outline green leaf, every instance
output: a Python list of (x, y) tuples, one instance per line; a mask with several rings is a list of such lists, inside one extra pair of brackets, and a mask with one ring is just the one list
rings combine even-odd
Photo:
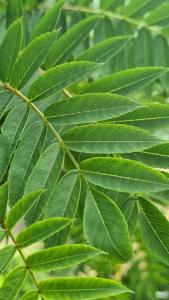
[(53, 121), (57, 124), (78, 124), (94, 122), (113, 118), (134, 110), (140, 107), (138, 103), (131, 101), (127, 98), (119, 95), (116, 95), (100, 93), (96, 94), (94, 93), (92, 94), (86, 94), (78, 96), (74, 96), (70, 98), (59, 101), (49, 106), (45, 111), (45, 115), (47, 116), (48, 120)]
[(8, 199), (8, 184), (7, 182), (5, 183), (4, 184), (0, 186), (0, 224), (2, 224), (3, 223), (6, 212), (7, 203)]
[(33, 39), (38, 36), (44, 33), (49, 32), (50, 32), (57, 26), (58, 22), (60, 16), (61, 8), (64, 2), (63, 0), (62, 0), (60, 1), (59, 1), (55, 4), (54, 4), (52, 8), (48, 10), (47, 11), (43, 17), (40, 20), (35, 27), (31, 35), (31, 39)]
[[(78, 173), (76, 170), (72, 170), (68, 172), (60, 179), (60, 180), (56, 186), (52, 194), (45, 211), (46, 211), (46, 215), (48, 218), (57, 216), (64, 217), (75, 218), (79, 201), (81, 187), (80, 178)], [(69, 234), (70, 228), (70, 226), (67, 226), (66, 228), (54, 236), (53, 236), (45, 241), (45, 246), (47, 247), (65, 243)], [(66, 190), (65, 194), (63, 191)]]
[(14, 255), (16, 251), (16, 248), (13, 246), (7, 246), (1, 249), (0, 250), (0, 273), (2, 273)]
[(56, 298), (70, 300), (83, 300), (102, 299), (109, 296), (114, 296), (119, 295), (125, 293), (132, 292), (122, 285), (112, 280), (98, 278), (90, 277), (74, 277), (66, 277), (68, 278), (63, 278), (51, 279), (40, 282), (39, 287), (41, 291), (41, 296), (45, 299), (55, 300)]
[(5, 120), (1, 129), (3, 135), (9, 136), (7, 137), (10, 138), (10, 154), (12, 155), (16, 147), (17, 146), (25, 127), (26, 122), (28, 118), (29, 113), (29, 109), (25, 104), (21, 103), (21, 104), (15, 106), (8, 114)]
[(169, 5), (168, 1), (167, 1), (163, 3), (154, 10), (145, 16), (145, 21), (147, 25), (153, 25), (159, 22), (169, 18), (168, 13), (167, 13), (169, 9)]
[(39, 297), (39, 293), (35, 292), (37, 291), (31, 291), (33, 292), (29, 292), (23, 295), (24, 296), (20, 299), (23, 300), (39, 300), (40, 298)]
[(127, 94), (144, 87), (150, 84), (167, 71), (167, 69), (158, 67), (144, 67), (140, 68), (136, 68), (124, 70), (113, 74), (98, 80), (90, 84), (85, 88), (83, 92), (85, 93), (98, 92), (107, 92), (120, 93)]
[(39, 293), (38, 293), (35, 291), (30, 291), (26, 293), (22, 296), (21, 300), (39, 300)]
[[(22, 0), (8, 0), (7, 3), (7, 27), (17, 19), (21, 17), (23, 14), (23, 5)], [(17, 42), (17, 39), (16, 40)]]
[(151, 148), (146, 150), (139, 153), (132, 153), (132, 155), (128, 154), (123, 155), (125, 158), (137, 160), (143, 162), (143, 163), (152, 166), (150, 167), (165, 169), (169, 169), (169, 143), (165, 143)]
[(139, 162), (116, 158), (98, 157), (100, 158), (94, 158), (88, 159), (84, 161), (80, 164), (81, 170), (83, 171), (85, 178), (92, 183), (103, 187), (121, 192), (127, 192), (131, 193), (140, 192), (155, 192), (164, 190), (168, 190), (169, 179), (158, 171), (151, 168)]
[(23, 20), (19, 19), (13, 23), (9, 28), (7, 32), (0, 48), (0, 76), (3, 81), (7, 82), (9, 78), (12, 69), (18, 54), (21, 48), (22, 42), (22, 34), (23, 36), (22, 29), (22, 21)]
[(3, 283), (0, 289), (0, 300), (8, 299), (12, 300), (16, 299), (17, 296), (19, 292), (26, 277), (27, 273), (26, 269), (23, 267), (18, 267), (8, 274)]
[(85, 61), (89, 61), (99, 63), (104, 63), (110, 60), (120, 52), (127, 44), (131, 38), (131, 36), (118, 36), (120, 37), (115, 37), (107, 39), (97, 44), (93, 47), (88, 49), (79, 57), (75, 60)]
[(32, 170), (38, 159), (42, 150), (46, 134), (46, 130), (41, 122), (36, 122), (30, 126), (25, 132), (19, 145), (15, 153), (9, 172), (9, 197), (11, 206), (15, 204), (17, 200), (21, 198), (23, 195), (26, 183), (30, 175)]
[(94, 16), (86, 18), (71, 28), (63, 35), (60, 38), (54, 45), (51, 49), (47, 58), (44, 65), (46, 69), (50, 69), (49, 68), (54, 66), (54, 65), (62, 63), (66, 61), (70, 56), (74, 50), (80, 43), (89, 33), (93, 28), (97, 22), (100, 18), (100, 16)]
[(33, 82), (28, 92), (28, 98), (33, 101), (37, 101), (44, 98), (51, 96), (53, 94), (58, 93), (64, 89), (65, 88), (79, 81), (85, 77), (90, 73), (95, 70), (98, 65), (98, 64), (93, 63), (89, 62), (73, 62), (69, 63), (66, 63), (55, 67), (45, 72), (37, 79)]
[(137, 13), (138, 12), (145, 6), (150, 2), (153, 0), (132, 0), (126, 5), (125, 5), (123, 10), (122, 11), (122, 12), (124, 15), (129, 17)]
[(46, 193), (45, 191), (40, 197), (39, 196), (36, 202), (26, 216), (26, 222), (27, 224), (31, 224), (35, 221), (43, 214), (45, 206), (47, 205), (47, 199), (49, 199), (58, 180), (62, 167), (63, 162), (64, 154), (62, 150), (59, 145), (59, 144), (54, 143), (49, 146), (41, 155), (28, 179), (26, 184), (24, 194), (27, 194), (38, 189), (46, 189)]
[(6, 234), (5, 230), (0, 227), (0, 242), (3, 240), (6, 235)]
[(27, 262), (28, 264), (31, 269), (32, 270), (37, 272), (55, 270), (59, 270), (64, 269), (83, 262), (96, 256), (100, 254), (103, 254), (103, 252), (95, 248), (91, 247), (87, 245), (79, 245), (76, 244), (72, 245), (65, 245), (54, 247), (44, 250), (39, 251), (29, 256), (28, 255)]
[(93, 153), (97, 154), (102, 153), (108, 154), (115, 153), (130, 153), (143, 150), (163, 142), (156, 137), (152, 135), (147, 131), (130, 126), (123, 125), (105, 124), (92, 124), (90, 125), (86, 125), (80, 126), (70, 129), (63, 134), (63, 139), (65, 143), (70, 149), (78, 152), (89, 153)]
[(45, 33), (33, 40), (23, 51), (17, 60), (14, 66), (11, 74), (10, 83), (13, 87), (21, 89), (28, 81), (39, 67), (41, 66), (47, 55), (52, 45), (55, 41), (57, 36), (57, 31), (53, 31), (49, 33)]
[(145, 107), (141, 107), (132, 112), (130, 112), (113, 120), (117, 123), (124, 123), (128, 125), (139, 127), (151, 131), (160, 130), (158, 129), (168, 128), (169, 114), (169, 106), (166, 104), (156, 104), (158, 103), (154, 104), (146, 105)]
[(84, 216), (83, 223), (84, 221), (84, 233), (87, 240), (91, 245), (96, 247), (110, 254), (113, 260), (123, 261), (127, 260), (131, 257), (132, 249), (130, 238), (126, 221), (120, 210), (112, 200), (103, 194), (95, 190), (91, 190), (93, 191), (88, 191), (85, 203)]
[(9, 106), (11, 99), (12, 101), (13, 95), (12, 97), (11, 92), (6, 91), (2, 90), (0, 92), (0, 119), (2, 118), (8, 109), (8, 104)]
[(148, 250), (152, 252), (159, 260), (169, 265), (169, 238), (168, 234), (169, 230), (169, 223), (168, 221), (156, 206), (155, 206), (150, 202), (142, 198), (138, 200), (141, 207), (140, 226), (141, 233), (143, 241)]
[(40, 221), (37, 222), (22, 230), (18, 235), (16, 239), (16, 244), (17, 242), (18, 247), (23, 248), (33, 244), (39, 241), (41, 241), (47, 238), (52, 235), (66, 226), (70, 224), (71, 220), (67, 218), (61, 218), (57, 217), (59, 218), (53, 218), (47, 219)]
[(8, 216), (7, 214), (6, 224), (9, 229), (12, 229), (16, 224), (27, 212), (33, 205), (36, 201), (39, 196), (40, 195), (45, 191), (43, 190), (37, 190), (35, 191), (30, 193), (24, 197), (19, 200), (11, 209), (9, 212)]
[(0, 134), (0, 181), (2, 180), (7, 170), (9, 161), (10, 159), (10, 138), (9, 140), (7, 136), (4, 136)]

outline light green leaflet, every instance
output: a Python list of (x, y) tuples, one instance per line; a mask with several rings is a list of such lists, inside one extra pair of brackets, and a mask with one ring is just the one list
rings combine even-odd
[(122, 93), (127, 94), (144, 87), (151, 83), (167, 71), (167, 69), (158, 67), (140, 67), (142, 68), (137, 68), (129, 69), (122, 71), (118, 72), (103, 78), (95, 81), (87, 86), (84, 90), (83, 92), (85, 93), (98, 92), (105, 92)]
[(55, 4), (54, 4), (52, 8), (48, 10), (45, 14), (40, 20), (35, 27), (31, 35), (31, 40), (40, 35), (46, 32), (49, 32), (55, 28), (53, 27), (56, 27), (60, 16), (61, 8), (64, 2), (63, 0), (62, 0), (60, 1), (59, 1)]
[(70, 224), (71, 220), (67, 218), (63, 218), (55, 217), (57, 218), (52, 218), (43, 220), (35, 223), (24, 229), (19, 233), (16, 239), (16, 244), (17, 242), (18, 247), (23, 248), (28, 246), (39, 241), (41, 241), (47, 238), (52, 235), (66, 226)]
[(15, 225), (27, 212), (33, 205), (37, 199), (44, 191), (45, 190), (37, 190), (27, 195), (18, 201), (17, 202), (10, 210), (8, 215), (7, 216), (6, 220), (6, 224), (8, 228), (8, 229), (12, 229)]
[(39, 294), (35, 291), (30, 291), (26, 293), (22, 296), (21, 300), (39, 300), (40, 298), (39, 299)]
[(159, 209), (150, 202), (142, 198), (138, 200), (141, 208), (140, 224), (140, 228), (143, 241), (145, 245), (148, 249), (150, 251), (161, 261), (169, 265), (169, 238), (168, 234), (169, 230), (169, 222), (160, 211)]
[(39, 157), (41, 152), (42, 152), (45, 139), (46, 135), (46, 130), (41, 122), (35, 122), (26, 130), (18, 147), (16, 151), (10, 167), (9, 174), (8, 179), (9, 177), (9, 193), (10, 205), (14, 205), (16, 201), (22, 197), (23, 195), (26, 183)]
[(39, 294), (35, 291), (30, 291), (26, 293), (22, 296), (21, 300), (39, 300)]
[(41, 66), (47, 55), (52, 45), (55, 41), (57, 36), (57, 31), (51, 31), (53, 32), (45, 33), (43, 34), (32, 41), (23, 51), (17, 60), (15, 64), (11, 73), (10, 82), (10, 83), (13, 87), (21, 89), (28, 81), (39, 67)]
[(5, 183), (4, 184), (0, 186), (0, 224), (2, 224), (3, 223), (6, 211), (7, 204), (8, 198), (8, 184), (7, 182)]
[(88, 62), (70, 62), (72, 63), (67, 63), (54, 67), (48, 71), (44, 72), (43, 75), (42, 75), (33, 82), (28, 92), (28, 98), (33, 101), (37, 101), (39, 100), (60, 92), (61, 91), (65, 88), (79, 81), (84, 78), (88, 75), (93, 71), (95, 70), (98, 65), (99, 64)]
[(26, 269), (23, 267), (18, 267), (9, 273), (3, 282), (3, 283), (0, 289), (0, 300), (8, 299), (12, 300), (16, 299), (17, 296), (19, 292), (26, 277), (27, 273)]
[(112, 200), (103, 194), (93, 190), (92, 191), (88, 191), (85, 203), (84, 216), (83, 223), (84, 221), (84, 233), (87, 240), (91, 245), (96, 247), (110, 254), (113, 260), (123, 261), (127, 260), (131, 257), (132, 249), (131, 243), (126, 221), (120, 210)]
[(16, 251), (16, 248), (13, 246), (7, 246), (1, 249), (0, 250), (0, 273), (2, 273), (14, 255)]
[(49, 146), (41, 155), (39, 159), (35, 165), (28, 179), (26, 184), (24, 193), (25, 195), (37, 189), (46, 189), (46, 191), (38, 198), (36, 202), (28, 213), (25, 218), (27, 224), (31, 224), (39, 218), (43, 213), (48, 200), (58, 180), (62, 167), (64, 157), (64, 153), (58, 144), (54, 143)]
[(107, 39), (97, 44), (93, 47), (88, 49), (79, 57), (75, 60), (86, 61), (88, 61), (100, 63), (105, 63), (105, 62), (110, 60), (115, 56), (122, 50), (124, 46), (126, 46), (129, 41), (131, 38), (131, 36), (118, 36), (120, 37), (115, 37)]
[(12, 69), (18, 54), (21, 48), (22, 40), (22, 21), (23, 20), (19, 19), (13, 23), (9, 28), (7, 32), (0, 48), (0, 76), (3, 81), (7, 82), (9, 78), (10, 73)]
[(168, 189), (169, 179), (161, 173), (139, 162), (116, 158), (98, 157), (85, 160), (86, 161), (81, 162), (80, 167), (84, 174), (87, 180), (96, 185), (121, 192), (133, 193), (140, 192), (156, 192)]
[(126, 97), (114, 94), (98, 93), (94, 93), (90, 94), (86, 94), (77, 96), (70, 97), (72, 98), (62, 100), (55, 103), (49, 106), (45, 111), (45, 115), (47, 116), (48, 120), (56, 122), (56, 124), (80, 124), (94, 122), (113, 118), (134, 110), (140, 107), (140, 104), (132, 101)]
[(40, 282), (39, 287), (40, 288), (42, 297), (46, 300), (46, 299), (55, 300), (56, 298), (60, 299), (73, 300), (83, 300), (102, 299), (106, 297), (109, 297), (131, 292), (131, 291), (122, 285), (118, 283), (111, 280), (98, 278), (88, 277), (69, 277), (65, 278), (50, 279), (45, 281)]
[[(78, 206), (80, 194), (81, 186), (80, 178), (79, 175), (76, 170), (71, 170), (64, 175), (57, 184), (50, 197), (45, 211), (48, 218), (51, 217), (57, 216), (64, 217), (75, 218), (76, 213)], [(53, 246), (59, 244), (64, 244), (66, 241), (70, 231), (70, 226), (67, 226), (66, 228), (50, 238), (45, 241), (45, 245), (46, 247)], [(66, 190), (65, 194), (62, 190)]]
[(6, 235), (6, 234), (5, 230), (0, 227), (0, 242), (3, 240)]
[(107, 154), (116, 153), (129, 153), (143, 150), (162, 143), (158, 138), (152, 135), (147, 131), (130, 126), (123, 125), (105, 124), (93, 124), (89, 125), (79, 126), (66, 131), (63, 135), (63, 139), (65, 143), (70, 149), (79, 152), (100, 154), (99, 153)]
[(47, 58), (44, 65), (45, 69), (49, 69), (49, 68), (54, 66), (54, 65), (62, 63), (66, 61), (72, 53), (73, 51), (79, 44), (89, 33), (96, 23), (100, 18), (100, 16), (94, 16), (86, 18), (71, 28), (62, 36), (60, 38), (54, 45), (51, 49)]
[(117, 123), (123, 123), (129, 125), (138, 127), (151, 131), (151, 132), (157, 130), (165, 128), (168, 128), (169, 116), (169, 106), (166, 104), (161, 104), (158, 103), (154, 104), (146, 105), (145, 107), (141, 107), (132, 112), (127, 113), (122, 116), (112, 119)]
[(98, 255), (103, 254), (105, 253), (95, 248), (91, 247), (87, 245), (74, 244), (72, 245), (63, 245), (50, 248), (36, 252), (28, 257), (27, 260), (28, 264), (32, 270), (37, 272), (42, 271), (58, 270), (70, 267), (77, 264), (81, 263)]

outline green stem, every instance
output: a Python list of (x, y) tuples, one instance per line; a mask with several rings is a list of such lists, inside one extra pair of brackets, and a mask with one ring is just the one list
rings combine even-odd
[[(3, 228), (4, 228), (8, 236), (12, 241), (15, 246), (16, 249), (20, 255), (20, 256), (22, 259), (25, 265), (26, 269), (30, 275), (32, 279), (32, 281), (33, 281), (38, 293), (39, 293), (40, 296), (40, 292), (37, 280), (36, 279), (33, 272), (32, 271), (29, 267), (27, 263), (27, 261), (25, 257), (23, 252), (22, 251), (18, 246), (14, 236), (11, 231), (7, 228), (6, 224), (3, 224)], [(43, 300), (42, 296), (41, 299), (42, 300)]]
[(149, 26), (143, 21), (139, 21), (135, 19), (121, 14), (108, 11), (100, 9), (96, 9), (80, 6), (75, 6), (66, 4), (66, 5), (63, 6), (63, 10), (67, 11), (78, 12), (82, 12), (97, 15), (101, 15), (101, 16), (115, 19), (120, 20), (124, 20), (132, 25), (136, 26), (138, 28), (136, 29), (143, 28), (143, 27), (150, 31), (150, 32), (154, 34), (158, 34), (164, 37), (164, 38), (168, 38), (161, 32), (159, 27), (155, 27)]
[(34, 111), (35, 111), (38, 116), (40, 117), (44, 124), (52, 133), (56, 140), (67, 154), (71, 160), (77, 170), (80, 171), (78, 162), (76, 160), (69, 149), (67, 147), (64, 142), (59, 135), (53, 126), (48, 120), (42, 112), (38, 109), (36, 105), (29, 100), (26, 96), (22, 94), (19, 90), (15, 89), (7, 83), (3, 84), (2, 83), (2, 87), (9, 91), (13, 94), (18, 96), (22, 101)]

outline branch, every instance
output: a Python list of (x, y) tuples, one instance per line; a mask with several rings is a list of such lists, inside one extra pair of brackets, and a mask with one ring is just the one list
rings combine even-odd
[(135, 19), (121, 14), (108, 11), (100, 9), (96, 9), (80, 6), (75, 6), (66, 4), (66, 5), (63, 6), (63, 10), (67, 11), (78, 12), (82, 12), (97, 15), (101, 15), (101, 16), (119, 20), (123, 20), (131, 24), (132, 25), (136, 26), (139, 31), (140, 28), (144, 28), (150, 31), (152, 35), (153, 34), (157, 34), (160, 35), (166, 39), (167, 38), (168, 38), (165, 34), (160, 31), (160, 27), (154, 26), (149, 26), (143, 21), (139, 21)]

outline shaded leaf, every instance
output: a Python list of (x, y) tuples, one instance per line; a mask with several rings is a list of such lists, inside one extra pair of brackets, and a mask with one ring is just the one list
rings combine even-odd
[(8, 184), (7, 182), (5, 183), (4, 184), (0, 186), (0, 224), (2, 224), (3, 223), (6, 212), (6, 210), (8, 199)]
[(43, 214), (45, 206), (47, 205), (47, 200), (49, 199), (52, 192), (58, 180), (61, 170), (63, 162), (64, 154), (62, 150), (59, 145), (59, 144), (54, 143), (56, 144), (51, 144), (41, 155), (39, 159), (35, 165), (28, 179), (26, 184), (24, 193), (25, 195), (37, 189), (46, 189), (46, 192), (39, 196), (36, 202), (26, 216), (26, 222), (27, 224), (31, 224), (35, 221)]
[[(68, 172), (60, 179), (53, 192), (46, 208), (46, 216), (49, 217), (54, 217), (56, 216), (74, 218), (76, 214), (80, 195), (80, 191), (81, 187), (79, 174), (76, 170), (72, 170)], [(69, 234), (70, 228), (70, 226), (67, 226), (67, 227), (55, 235), (45, 241), (45, 246), (48, 247), (53, 246), (59, 244), (64, 244), (66, 241)], [(67, 192), (63, 193), (64, 189)]]
[(107, 39), (97, 44), (93, 47), (88, 49), (79, 57), (75, 60), (85, 61), (89, 61), (99, 63), (105, 63), (105, 62), (110, 60), (120, 52), (127, 44), (131, 38), (131, 36), (118, 36), (120, 37), (115, 37)]
[(11, 74), (10, 83), (13, 87), (21, 89), (28, 81), (39, 67), (41, 66), (47, 55), (49, 51), (49, 50), (56, 39), (57, 35), (57, 31), (51, 31), (53, 32), (45, 33), (35, 39), (24, 49), (14, 65), (13, 69)]
[(142, 198), (138, 200), (141, 207), (140, 226), (141, 233), (143, 241), (145, 245), (148, 249), (150, 251), (160, 260), (168, 265), (169, 265), (169, 239), (168, 235), (169, 229), (169, 223), (168, 221), (156, 206), (155, 206), (150, 202)]
[[(22, 21), (23, 20), (19, 19), (13, 23), (9, 28), (1, 45), (0, 50), (0, 76), (3, 81), (7, 82), (9, 78), (12, 69), (18, 54), (21, 48), (22, 42)], [(12, 2), (12, 1), (13, 0), (9, 1), (10, 2)], [(13, 2), (17, 2), (15, 0)]]
[(74, 50), (79, 44), (89, 33), (99, 19), (101, 17), (97, 16), (94, 16), (86, 18), (71, 28), (64, 34), (63, 34), (57, 42), (51, 49), (47, 58), (44, 65), (46, 69), (50, 69), (49, 68), (54, 66), (54, 65), (62, 63), (66, 61), (70, 56)]
[(127, 260), (131, 257), (132, 249), (128, 230), (126, 221), (120, 210), (112, 200), (103, 194), (94, 190), (88, 192), (85, 203), (84, 216), (84, 233), (87, 240), (90, 244), (110, 254), (113, 260), (123, 261)]
[(44, 33), (52, 31), (54, 28), (55, 27), (57, 26), (58, 22), (60, 16), (61, 8), (64, 2), (63, 0), (59, 1), (55, 4), (54, 4), (52, 8), (48, 10), (47, 11), (43, 17), (40, 20), (35, 27), (31, 35), (31, 39), (33, 39), (38, 36)]
[(41, 122), (36, 122), (30, 126), (25, 132), (19, 145), (15, 153), (9, 172), (9, 193), (10, 205), (14, 205), (18, 199), (20, 199), (23, 195), (26, 183), (42, 151), (45, 138), (46, 134), (46, 130)]
[(3, 178), (3, 177), (5, 174), (7, 170), (8, 165), (10, 157), (10, 138), (9, 140), (7, 136), (4, 136), (0, 134), (0, 182)]
[(16, 250), (17, 249), (13, 246), (7, 246), (1, 249), (0, 250), (0, 272), (1, 274), (6, 267), (14, 255)]
[(23, 4), (22, 0), (8, 0), (7, 3), (7, 27), (17, 19), (22, 16), (23, 12)]

